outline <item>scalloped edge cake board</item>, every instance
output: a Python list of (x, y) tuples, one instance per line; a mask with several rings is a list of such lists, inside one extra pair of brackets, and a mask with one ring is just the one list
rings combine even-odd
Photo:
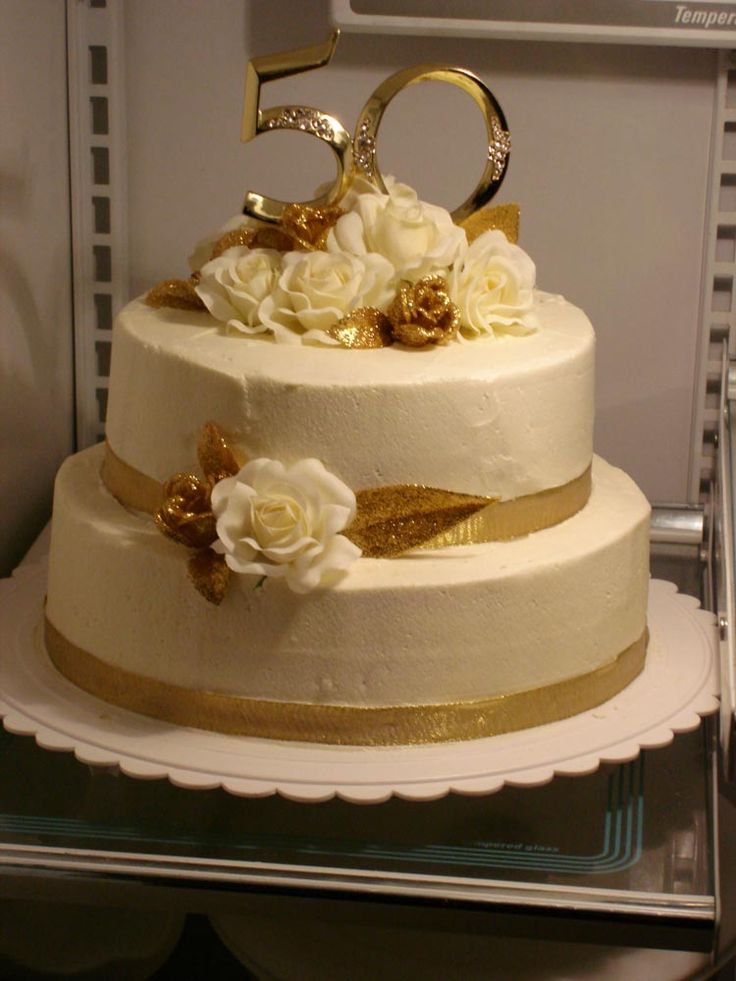
[(717, 640), (715, 618), (670, 583), (652, 579), (649, 600), (650, 645), (645, 669), (633, 683), (605, 704), (565, 720), (517, 732), (467, 742), (401, 747), (337, 747), (228, 736), (170, 725), (109, 705), (80, 690), (55, 671), (44, 650), (40, 629), (45, 590), (46, 562), (40, 559), (22, 565), (12, 579), (0, 581), (0, 712), (5, 728), (12, 733), (33, 736), (41, 748), (72, 752), (84, 764), (118, 767), (125, 775), (145, 779), (168, 778), (174, 785), (195, 789), (221, 788), (235, 795), (259, 797), (277, 793), (294, 801), (317, 802), (337, 797), (351, 802), (380, 803), (393, 796), (418, 801), (436, 800), (450, 793), (491, 794), (506, 785), (538, 787), (559, 775), (586, 775), (603, 764), (633, 760), (641, 750), (669, 745), (675, 734), (698, 728), (702, 717), (718, 710)]

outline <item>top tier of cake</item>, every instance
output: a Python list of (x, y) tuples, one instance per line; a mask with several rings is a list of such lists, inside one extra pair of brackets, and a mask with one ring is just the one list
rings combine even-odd
[(525, 336), (489, 336), (413, 350), (399, 345), (361, 351), (324, 346), (277, 344), (270, 335), (232, 336), (207, 312), (154, 309), (137, 300), (124, 309), (115, 326), (107, 426), (108, 444), (127, 465), (160, 482), (196, 465), (196, 440), (203, 424), (211, 419), (224, 429), (246, 457), (271, 457), (286, 462), (314, 456), (353, 489), (395, 484), (420, 484), (509, 500), (563, 485), (581, 475), (590, 464), (592, 453), (594, 378), (594, 333), (584, 313), (559, 297), (536, 293), (535, 312), (540, 329)]

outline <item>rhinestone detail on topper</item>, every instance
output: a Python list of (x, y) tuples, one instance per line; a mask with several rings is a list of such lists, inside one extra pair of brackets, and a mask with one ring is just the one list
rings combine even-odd
[(505, 164), (510, 152), (511, 146), (511, 138), (510, 133), (503, 128), (495, 118), (491, 120), (492, 137), (488, 147), (488, 159), (493, 165), (492, 180), (499, 180), (502, 178)]
[(309, 132), (322, 139), (329, 141), (333, 139), (333, 128), (327, 116), (317, 110), (310, 107), (298, 106), (290, 106), (284, 108), (279, 115), (268, 120), (263, 128), (270, 129), (295, 129)]

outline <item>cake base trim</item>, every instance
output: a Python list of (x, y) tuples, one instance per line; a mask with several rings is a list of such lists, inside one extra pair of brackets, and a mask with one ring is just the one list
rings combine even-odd
[(611, 661), (593, 671), (547, 686), (495, 697), (442, 704), (365, 707), (269, 701), (192, 689), (146, 677), (109, 664), (72, 643), (45, 617), (44, 627), (46, 648), (53, 664), (63, 676), (90, 694), (131, 711), (178, 725), (235, 735), (336, 745), (391, 746), (459, 741), (487, 737), (560, 720), (601, 704), (630, 683), (644, 668), (648, 631)]
[[(584, 472), (566, 484), (507, 501), (495, 502), (417, 546), (424, 549), (431, 549), (508, 540), (549, 528), (571, 517), (584, 507), (590, 496), (592, 486), (591, 465)], [(128, 464), (117, 455), (107, 442), (100, 476), (105, 486), (123, 506), (152, 514), (160, 507), (164, 496), (162, 484)]]

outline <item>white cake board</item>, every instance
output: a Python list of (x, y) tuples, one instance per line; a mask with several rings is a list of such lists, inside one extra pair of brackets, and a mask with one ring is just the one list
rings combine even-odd
[(678, 593), (673, 584), (655, 580), (651, 583), (648, 620), (651, 639), (645, 669), (631, 685), (603, 705), (568, 719), (527, 730), (473, 741), (409, 747), (334, 747), (222, 735), (160, 722), (108, 704), (76, 688), (52, 667), (40, 637), (46, 574), (44, 561), (22, 565), (12, 580), (0, 580), (0, 715), (8, 732), (33, 736), (42, 748), (73, 752), (80, 761), (94, 765), (115, 766), (127, 775), (139, 778), (167, 778), (177, 786), (205, 789), (219, 788), (241, 796), (264, 796), (276, 793), (297, 801), (323, 801), (336, 796), (352, 802), (381, 803), (393, 795), (412, 800), (437, 800), (452, 791), (465, 794), (489, 794), (506, 785), (539, 786), (558, 774), (581, 775), (595, 771), (602, 762), (623, 762), (635, 758), (642, 749), (668, 745), (675, 734), (696, 729), (702, 717), (718, 710), (717, 638), (714, 616), (701, 610), (695, 599)]

